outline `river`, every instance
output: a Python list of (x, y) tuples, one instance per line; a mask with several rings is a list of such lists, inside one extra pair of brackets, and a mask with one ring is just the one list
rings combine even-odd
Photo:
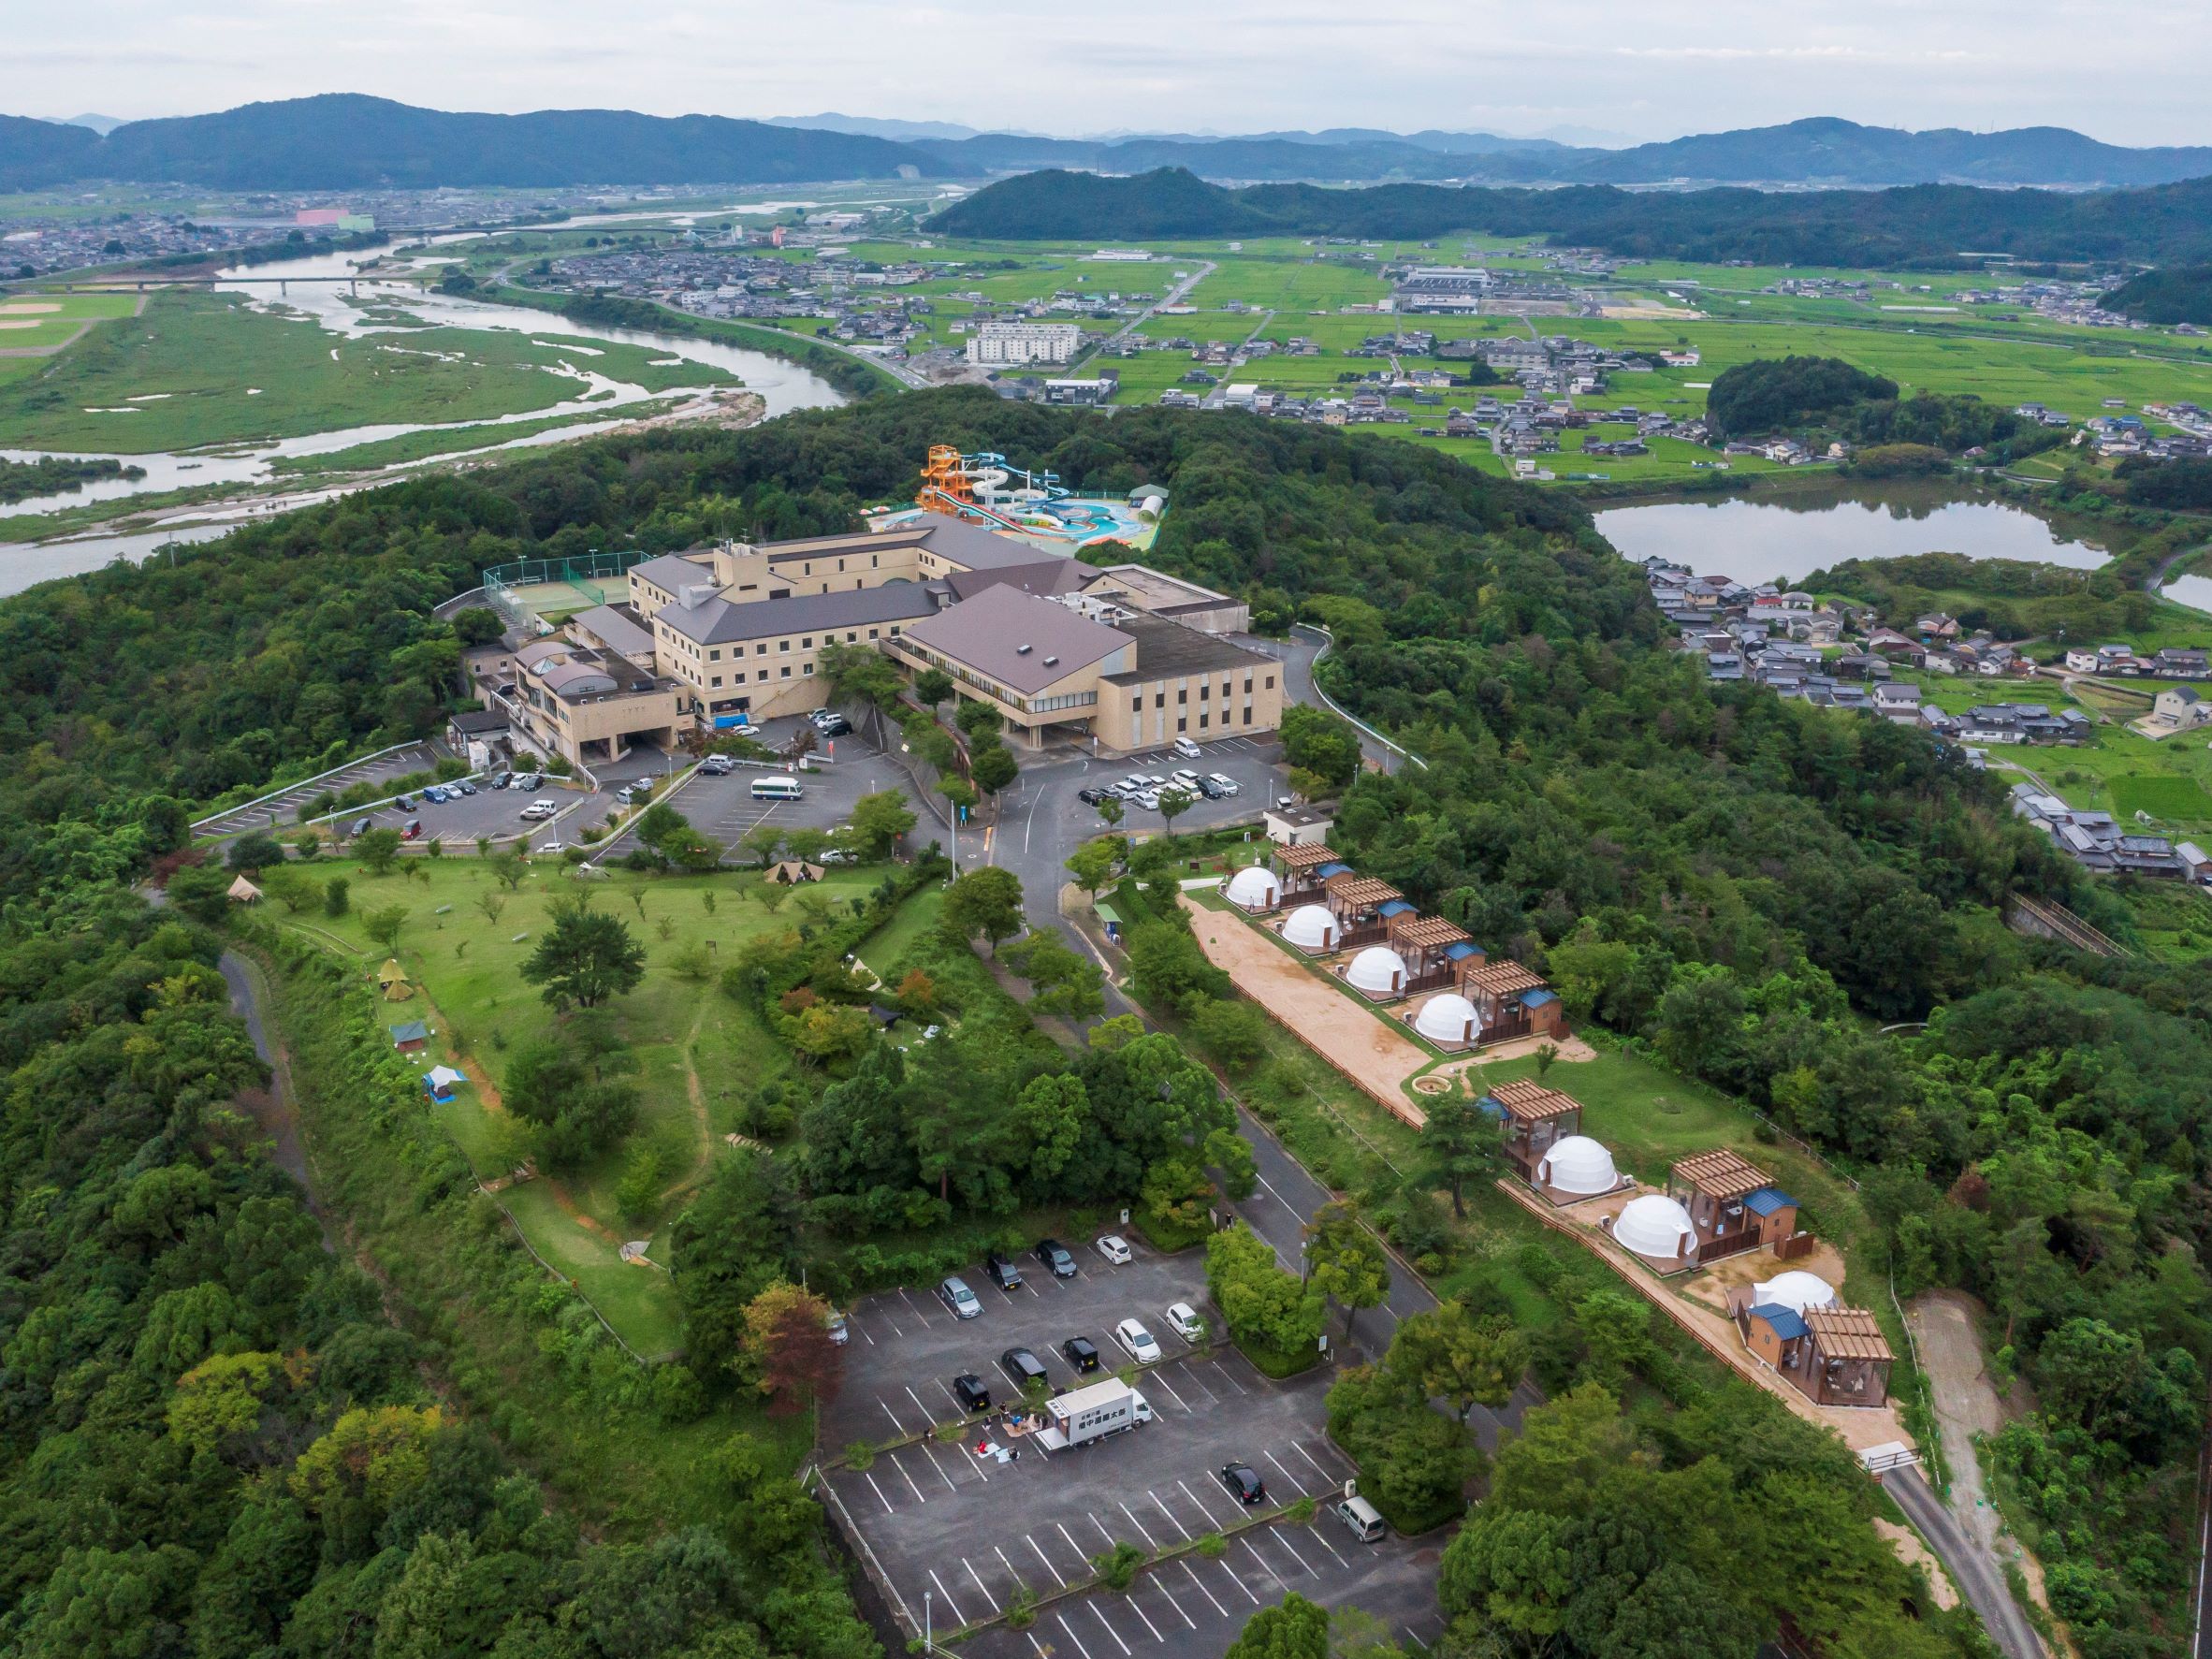
[[(143, 480), (109, 480), (13, 504), (7, 514), (56, 512), (91, 502), (204, 485), (267, 483), (278, 458), (323, 454), (418, 431), (484, 429), (487, 442), (468, 456), (568, 441), (621, 424), (620, 409), (656, 395), (578, 364), (571, 368), (577, 394), (554, 405), (479, 422), (359, 425), (254, 446), (226, 446), (225, 454), (161, 452), (113, 458), (146, 471)], [(422, 291), (409, 284), (363, 280), (363, 298), (375, 294), (434, 327), (522, 332), (540, 339), (619, 342), (727, 371), (763, 399), (770, 417), (800, 409), (834, 406), (846, 400), (828, 382), (786, 360), (717, 341), (584, 325), (563, 315)], [(104, 535), (0, 546), (0, 596), (44, 580), (95, 569), (116, 558), (141, 559), (172, 539), (201, 540), (220, 530), (189, 535), (153, 533)], [(288, 289), (280, 303), (311, 315), (325, 330), (350, 337), (390, 330), (364, 318), (341, 285), (319, 284)], [(233, 288), (267, 303), (277, 298), (259, 280), (283, 277), (344, 277), (371, 255), (334, 253), (224, 271), (222, 278), (254, 277), (256, 285)], [(502, 441), (497, 429), (560, 415), (604, 412), (610, 417)], [(6, 450), (7, 459), (36, 460), (43, 451)], [(434, 246), (471, 239), (479, 232), (430, 238)], [(426, 253), (409, 263), (433, 264), (439, 255)]]

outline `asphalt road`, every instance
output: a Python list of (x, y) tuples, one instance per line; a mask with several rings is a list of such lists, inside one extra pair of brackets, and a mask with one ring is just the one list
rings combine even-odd
[(2014, 1599), (2003, 1579), (1982, 1551), (1972, 1547), (1949, 1510), (1928, 1485), (1918, 1468), (1907, 1466), (1884, 1474), (1882, 1482), (1950, 1570), (1968, 1602), (2008, 1659), (2044, 1659), (2045, 1652), (2038, 1635)]

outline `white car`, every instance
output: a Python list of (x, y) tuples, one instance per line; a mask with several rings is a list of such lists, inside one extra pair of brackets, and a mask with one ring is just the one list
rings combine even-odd
[(1161, 1357), (1161, 1351), (1157, 1342), (1140, 1322), (1133, 1318), (1125, 1318), (1116, 1325), (1114, 1333), (1117, 1343), (1139, 1363), (1157, 1362)]
[(1170, 1304), (1165, 1313), (1166, 1322), (1176, 1334), (1186, 1342), (1195, 1344), (1202, 1340), (1205, 1328), (1202, 1320), (1194, 1308), (1186, 1302)]
[(1113, 1265), (1127, 1265), (1133, 1259), (1133, 1252), (1126, 1241), (1118, 1235), (1106, 1235), (1097, 1240), (1096, 1247), (1099, 1254)]
[(1199, 775), (1195, 770), (1188, 768), (1181, 768), (1170, 775), (1170, 781), (1180, 787), (1188, 788), (1195, 785), (1199, 780)]
[(1210, 775), (1209, 780), (1229, 794), (1233, 795), (1239, 793), (1240, 787), (1236, 780), (1224, 773), (1216, 772)]
[(1159, 803), (1159, 793), (1156, 790), (1147, 788), (1133, 797), (1137, 805), (1146, 810), (1157, 810)]
[(1194, 759), (1198, 758), (1201, 752), (1197, 743), (1186, 736), (1179, 737), (1172, 746), (1175, 753), (1186, 758)]
[(558, 855), (565, 851), (564, 844), (557, 838), (546, 841), (534, 849), (538, 855)]
[(829, 1340), (836, 1346), (846, 1346), (850, 1340), (850, 1327), (845, 1314), (832, 1309), (827, 1317), (826, 1330)]

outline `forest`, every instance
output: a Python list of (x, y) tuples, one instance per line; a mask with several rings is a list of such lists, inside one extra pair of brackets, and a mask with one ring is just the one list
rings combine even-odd
[[(729, 1520), (589, 1543), (509, 1461), (537, 1432), (496, 1374), (472, 1375), (450, 1421), (437, 1387), (444, 1348), (381, 1322), (375, 1284), (322, 1249), (313, 1218), (241, 1140), (225, 1107), (262, 1074), (219, 992), (199, 924), (145, 910), (128, 886), (175, 858), (203, 806), (432, 726), (457, 693), (458, 640), (430, 608), (491, 563), (618, 544), (667, 551), (716, 533), (775, 538), (846, 528), (860, 506), (907, 494), (930, 443), (1010, 453), (1092, 492), (1161, 482), (1174, 499), (1151, 560), (1249, 598), (1259, 628), (1325, 621), (1338, 643), (1322, 667), (1332, 693), (1425, 757), (1427, 767), (1353, 777), (1322, 731), (1291, 733), (1298, 764), (1347, 779), (1332, 840), (1361, 867), (1547, 974), (1580, 1026), (1756, 1105), (1858, 1178), (1902, 1294), (1952, 1285), (1992, 1307), (1993, 1363), (2028, 1407), (1993, 1448), (1999, 1493), (2048, 1567), (2052, 1603), (2089, 1659), (2160, 1652), (2186, 1623), (2194, 1457), (2212, 1331), (2200, 1255), (2212, 1230), (2212, 992), (2199, 968), (2083, 957), (2011, 934), (2001, 912), (2016, 893), (2059, 898), (2117, 931), (2116, 905), (2005, 812), (1999, 786), (1914, 732), (1708, 681), (1671, 651), (1640, 577), (1575, 506), (1409, 446), (1296, 424), (1135, 409), (1107, 422), (951, 390), (790, 416), (741, 434), (681, 429), (592, 443), (464, 476), (415, 481), (255, 525), (166, 561), (50, 584), (0, 604), (8, 705), (0, 736), (0, 1046), (8, 1055), (0, 1504), (34, 1516), (6, 1545), (0, 1633), (36, 1654), (98, 1646), (99, 1608), (125, 1608), (131, 1651), (331, 1651), (349, 1621), (423, 1619), (420, 1652), (852, 1652), (866, 1647), (837, 1588), (818, 1583), (811, 1509), (737, 1440), (701, 1463)], [(693, 1344), (741, 1346), (747, 1311), (810, 1228), (856, 1232), (920, 1210), (992, 1218), (1026, 1196), (1146, 1186), (1170, 1218), (1180, 1164), (1219, 1127), (1181, 1048), (1123, 1030), (1065, 1055), (1016, 1021), (982, 1017), (961, 1077), (878, 1052), (793, 1101), (803, 1160), (733, 1160), (681, 1234)], [(1558, 1403), (1557, 1433), (1491, 1472), (1491, 1503), (1447, 1559), (1453, 1652), (1604, 1652), (1700, 1574), (1727, 1577), (1756, 1629), (1813, 1611), (1841, 1622), (1835, 1652), (1925, 1652), (1899, 1625), (1894, 1558), (1856, 1554), (1834, 1598), (1782, 1610), (1747, 1587), (1820, 1547), (1813, 1534), (1779, 1535), (1765, 1557), (1653, 1540), (1648, 1518), (1695, 1489), (1716, 1539), (1785, 1491), (1814, 1518), (1853, 1513), (1805, 1445), (1720, 1448), (1701, 1393), (1598, 1306), (1563, 1346), (1529, 1356)], [(400, 1121), (375, 1030), (308, 976), (294, 994), (319, 1030), (312, 1057), (367, 1126)], [(802, 1020), (847, 946), (835, 929), (734, 962), (724, 989), (764, 1021)], [(1404, 1404), (1433, 1361), (1413, 1353), (1337, 1400), (1345, 1433), (1399, 1447), (1411, 1506), (1438, 1454)], [(458, 1225), (451, 1154), (408, 1142), (349, 1177), (355, 1204), (384, 1171), (386, 1227)], [(1146, 1000), (1201, 1011), (1219, 990), (1165, 922), (1130, 958)], [(1620, 1582), (1555, 1607), (1517, 1577), (1610, 1549)], [(1258, 1341), (1296, 1348), (1308, 1315), (1294, 1286), (1237, 1290)], [(970, 889), (947, 933), (1017, 951), (1007, 895)], [(1621, 1536), (1570, 1535), (1548, 1471), (1574, 1473)], [(608, 1627), (615, 1607), (653, 1609), (652, 1639)], [(1681, 1399), (1664, 1422), (1624, 1404), (1650, 1388)], [(938, 939), (944, 974), (981, 972), (974, 953)], [(850, 1280), (911, 1264), (843, 1257)], [(496, 1302), (527, 1308), (527, 1271)], [(802, 1606), (762, 1589), (795, 1575)]]
[(1608, 186), (1571, 185), (1550, 190), (1405, 183), (1339, 189), (1299, 183), (1267, 183), (1233, 188), (1212, 184), (1181, 167), (1161, 167), (1128, 178), (1051, 169), (998, 181), (955, 202), (927, 223), (939, 233), (986, 240), (1125, 240), (1278, 236), (1417, 239), (1473, 228), (1499, 235), (1529, 235), (1635, 257), (1882, 269), (1978, 267), (1988, 253), (2044, 261), (2204, 261), (2212, 252), (2205, 205), (2212, 200), (2212, 181), (2079, 194), (1929, 184), (1883, 190), (1811, 190), (1783, 194), (1741, 188), (1637, 193)]
[(1823, 449), (1831, 440), (1873, 451), (1857, 456), (1861, 474), (1884, 475), (1929, 469), (1911, 464), (1922, 454), (1937, 463), (1970, 451), (2001, 463), (2065, 443), (2066, 429), (2047, 428), (1974, 396), (1924, 392), (1900, 400), (1896, 382), (1865, 372), (1839, 358), (1794, 356), (1731, 366), (1715, 378), (1709, 400), (1709, 416), (1723, 436), (1743, 439), (1786, 432)]

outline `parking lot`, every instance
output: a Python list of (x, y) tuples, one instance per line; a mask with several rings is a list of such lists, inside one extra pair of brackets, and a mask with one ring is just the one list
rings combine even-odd
[[(535, 791), (494, 790), (486, 780), (477, 780), (477, 793), (436, 803), (415, 794), (412, 809), (386, 807), (365, 814), (346, 813), (332, 822), (331, 828), (348, 834), (363, 816), (374, 826), (403, 828), (410, 821), (420, 820), (425, 838), (436, 837), (449, 849), (464, 848), (484, 835), (502, 839), (523, 835), (531, 848), (553, 839), (574, 846), (581, 829), (603, 822), (616, 810), (615, 791), (633, 779), (664, 777), (668, 762), (657, 751), (646, 750), (600, 773), (601, 788), (595, 791), (548, 776)], [(533, 799), (552, 799), (564, 812), (556, 823), (526, 822), (519, 814)]]
[[(796, 775), (805, 795), (798, 801), (766, 801), (751, 799), (750, 785), (755, 779), (782, 774), (743, 764), (725, 776), (696, 775), (670, 798), (670, 803), (705, 837), (722, 845), (727, 862), (745, 863), (750, 856), (739, 847), (743, 836), (757, 823), (769, 822), (784, 827), (838, 828), (849, 821), (855, 802), (864, 794), (902, 786), (911, 797), (913, 784), (900, 769), (852, 735), (836, 739), (836, 760), (822, 760), (814, 768)], [(632, 845), (627, 831), (610, 839), (600, 857), (619, 857)]]
[(216, 815), (195, 825), (196, 834), (224, 839), (251, 832), (281, 833), (298, 826), (299, 808), (326, 792), (340, 793), (358, 783), (380, 783), (430, 770), (449, 753), (441, 744), (428, 741), (350, 765), (271, 795), (269, 799)]
[[(920, 1433), (922, 1439), (826, 1477), (916, 1630), (927, 1608), (936, 1630), (951, 1630), (997, 1615), (1022, 1592), (1053, 1596), (1092, 1577), (1091, 1558), (1126, 1540), (1153, 1555), (1312, 1496), (1326, 1503), (1354, 1471), (1322, 1432), (1329, 1371), (1273, 1383), (1226, 1346), (1192, 1347), (1168, 1329), (1164, 1309), (1186, 1301), (1218, 1326), (1202, 1288), (1202, 1258), (1195, 1251), (1168, 1259), (1136, 1244), (1133, 1261), (1115, 1267), (1087, 1239), (1067, 1239), (1080, 1271), (1063, 1281), (1025, 1254), (1022, 1287), (1002, 1292), (977, 1267), (962, 1275), (983, 1302), (982, 1317), (961, 1321), (927, 1288), (867, 1297), (851, 1310), (844, 1388), (821, 1417), (823, 1451)], [(1125, 1659), (1141, 1645), (1171, 1648), (1197, 1659), (1222, 1652), (1252, 1611), (1294, 1590), (1317, 1601), (1356, 1604), (1389, 1621), (1392, 1636), (1433, 1639), (1441, 1623), (1433, 1596), (1436, 1542), (1359, 1544), (1324, 1508), (1306, 1525), (1284, 1520), (1234, 1536), (1218, 1557), (1193, 1552), (1147, 1566), (1126, 1593), (1096, 1590), (1052, 1603), (1027, 1631), (993, 1630), (976, 1638), (975, 1651), (1011, 1659), (1039, 1659), (1033, 1637), (1065, 1659)], [(998, 1356), (1024, 1346), (1044, 1362), (1055, 1392), (1079, 1383), (1060, 1344), (1080, 1335), (1097, 1344), (1106, 1372), (1130, 1365), (1113, 1331), (1124, 1317), (1140, 1318), (1164, 1355), (1136, 1377), (1156, 1420), (1134, 1431), (1053, 1453), (1023, 1436), (1018, 1459), (1001, 1463), (974, 1449), (998, 1424), (996, 1413), (976, 1413), (961, 1441), (936, 1441), (927, 1430), (966, 1419), (950, 1388), (953, 1376), (971, 1372), (991, 1387), (995, 1407), (1014, 1397)], [(1266, 1500), (1246, 1511), (1215, 1474), (1230, 1462), (1247, 1463), (1266, 1483)]]

